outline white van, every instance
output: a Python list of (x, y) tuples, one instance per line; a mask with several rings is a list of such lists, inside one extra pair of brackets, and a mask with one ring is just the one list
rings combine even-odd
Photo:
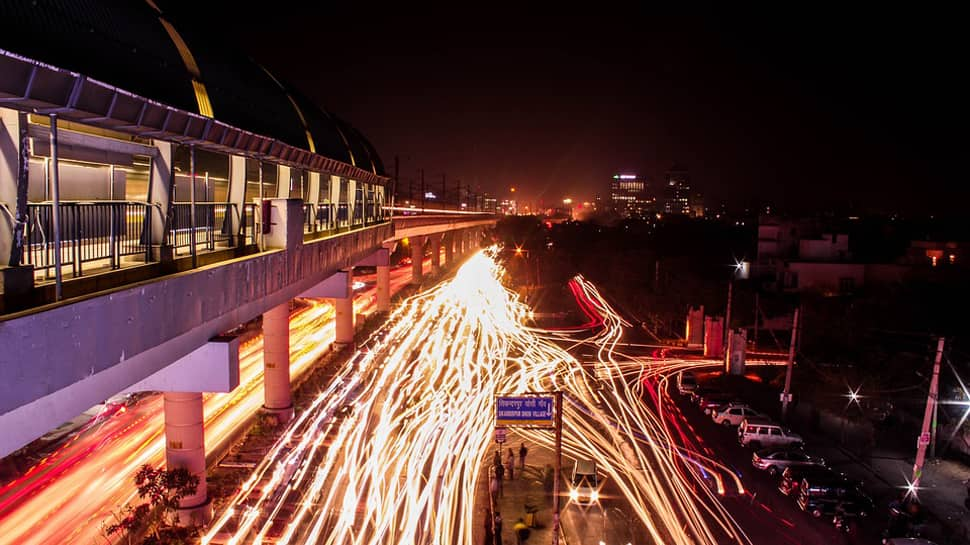
[(801, 436), (784, 427), (765, 418), (745, 418), (738, 429), (738, 441), (743, 445), (759, 449), (763, 447), (790, 447), (801, 448), (805, 442)]
[(599, 499), (599, 485), (595, 461), (579, 459), (575, 461), (570, 480), (570, 487), (569, 496), (571, 501), (581, 504), (587, 504), (598, 503)]

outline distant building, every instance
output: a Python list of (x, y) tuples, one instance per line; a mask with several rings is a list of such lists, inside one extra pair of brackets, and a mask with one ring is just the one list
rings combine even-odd
[(483, 211), (493, 213), (497, 211), (498, 202), (495, 197), (486, 193), (482, 199), (482, 207)]
[(612, 207), (622, 218), (645, 218), (655, 212), (655, 199), (648, 194), (648, 184), (645, 178), (629, 173), (615, 174), (612, 178), (610, 186), (610, 194)]
[(515, 215), (518, 213), (517, 204), (515, 200), (511, 199), (503, 199), (498, 203), (497, 212), (501, 214), (511, 215)]
[(667, 214), (674, 214), (691, 215), (691, 210), (690, 199), (691, 191), (689, 175), (687, 169), (678, 165), (674, 165), (666, 174), (666, 183), (664, 187), (664, 212)]
[(691, 197), (689, 205), (690, 209), (690, 216), (696, 218), (703, 218), (705, 215), (705, 211), (703, 195), (699, 192), (695, 192)]

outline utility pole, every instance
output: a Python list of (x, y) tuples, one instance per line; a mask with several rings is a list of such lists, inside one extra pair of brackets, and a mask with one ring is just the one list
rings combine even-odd
[(788, 357), (784, 390), (781, 396), (782, 406), (782, 420), (787, 421), (789, 403), (791, 400), (791, 395), (790, 391), (796, 343), (798, 328), (799, 309), (796, 308), (794, 314), (791, 335), (789, 353)]
[(398, 189), (399, 185), (400, 163), (399, 156), (395, 155), (394, 162), (394, 179), (390, 197), (391, 216), (393, 216), (393, 208), (395, 205), (396, 197), (396, 193)]
[(552, 534), (552, 545), (559, 545), (560, 521), (560, 477), (562, 469), (561, 463), (562, 439), (562, 426), (563, 396), (562, 391), (555, 391), (555, 438), (556, 460), (553, 495), (554, 499), (553, 523)]
[(941, 336), (938, 340), (937, 349), (934, 362), (932, 376), (924, 416), (921, 433), (918, 439), (918, 448), (914, 465), (911, 486), (915, 496), (922, 476), (922, 471), (926, 456), (927, 446), (931, 444), (931, 420), (937, 404), (939, 375), (941, 362), (945, 339)]
[(760, 312), (759, 299), (759, 293), (756, 289), (755, 296), (754, 323), (754, 344), (756, 351), (758, 346), (759, 328), (759, 316)]
[(731, 314), (734, 273), (732, 270), (732, 276), (729, 282), (729, 288), (728, 292), (726, 314), (723, 334), (722, 337), (722, 345), (724, 349), (725, 365), (726, 365), (730, 358), (729, 341), (732, 337), (731, 322)]

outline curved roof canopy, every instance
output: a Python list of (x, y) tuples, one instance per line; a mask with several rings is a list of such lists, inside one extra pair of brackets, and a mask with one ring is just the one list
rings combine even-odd
[(88, 76), (182, 110), (199, 114), (359, 168), (380, 176), (385, 176), (383, 165), (371, 143), (350, 125), (287, 86), (265, 69), (243, 55), (212, 43), (196, 27), (181, 24), (177, 16), (165, 13), (151, 0), (132, 0), (121, 2), (106, 0), (0, 0), (0, 48)]

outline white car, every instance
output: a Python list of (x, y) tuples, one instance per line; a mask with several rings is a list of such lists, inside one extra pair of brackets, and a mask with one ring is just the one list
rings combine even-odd
[(732, 405), (730, 404), (712, 413), (712, 418), (715, 423), (727, 426), (739, 426), (744, 419), (749, 418), (762, 418), (766, 416), (749, 407), (742, 405)]

